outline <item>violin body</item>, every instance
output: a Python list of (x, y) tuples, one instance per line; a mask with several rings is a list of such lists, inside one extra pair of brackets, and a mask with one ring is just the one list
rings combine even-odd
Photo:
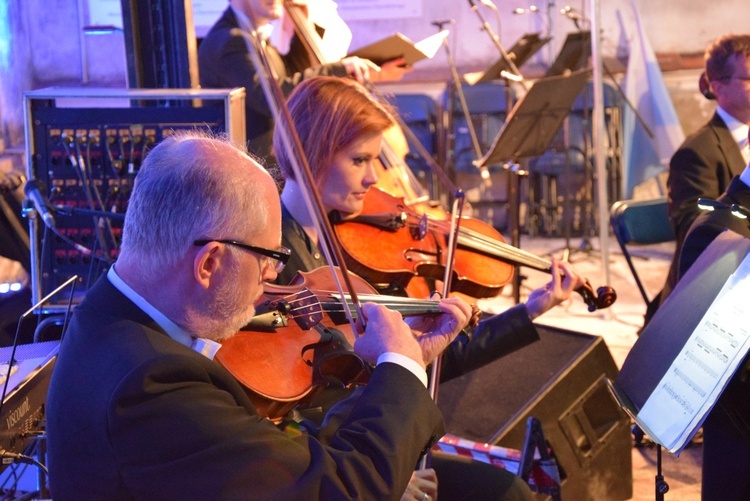
[[(330, 269), (320, 268), (309, 273), (302, 273), (288, 286), (264, 284), (264, 293), (256, 304), (256, 314), (252, 322), (235, 335), (223, 342), (215, 357), (216, 361), (227, 369), (243, 386), (261, 416), (273, 419), (281, 418), (297, 405), (311, 398), (328, 383), (336, 381), (343, 385), (364, 384), (369, 378), (368, 366), (352, 351), (355, 335), (342, 309), (340, 301), (332, 301), (339, 306), (332, 308), (326, 305), (331, 302), (330, 294), (335, 288)], [(374, 293), (373, 289), (362, 278), (349, 274), (359, 293)]]
[[(349, 268), (375, 284), (397, 284), (408, 290), (412, 276), (442, 280), (446, 263), (450, 225), (446, 218), (437, 218), (426, 213), (420, 214), (406, 205), (402, 198), (394, 197), (376, 188), (371, 188), (366, 195), (362, 213), (348, 219), (334, 218), (334, 228)], [(514, 265), (521, 265), (545, 272), (551, 272), (553, 266), (550, 261), (507, 244), (496, 230), (488, 224), (472, 218), (462, 217), (459, 227), (450, 292), (458, 292), (474, 298), (495, 297), (512, 277)], [(611, 287), (603, 286), (594, 291), (587, 279), (584, 285), (576, 290), (581, 296), (591, 312), (608, 307), (616, 301), (616, 292)], [(421, 296), (425, 297), (423, 284), (419, 283)]]
[[(362, 213), (354, 220), (333, 225), (350, 269), (373, 283), (397, 284), (406, 287), (414, 276), (442, 280), (446, 264), (448, 236), (444, 230), (448, 215), (441, 220), (428, 213), (420, 213), (405, 204), (402, 198), (392, 196), (376, 188), (372, 188), (367, 192)], [(512, 278), (513, 266), (494, 257), (466, 248), (460, 245), (456, 251), (452, 291), (460, 292), (475, 298), (495, 297)], [(504, 242), (502, 236), (491, 226), (475, 219), (463, 217), (460, 224), (462, 229), (478, 232), (493, 240)], [(366, 216), (385, 217), (389, 214), (400, 219), (387, 226), (375, 223)]]

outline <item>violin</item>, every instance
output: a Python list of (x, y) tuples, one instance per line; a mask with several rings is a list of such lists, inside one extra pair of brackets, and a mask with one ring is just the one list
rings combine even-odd
[[(310, 272), (300, 272), (288, 286), (264, 283), (264, 292), (256, 304), (256, 313), (250, 323), (232, 337), (224, 341), (215, 356), (215, 360), (229, 371), (242, 385), (261, 416), (271, 419), (280, 419), (296, 406), (310, 400), (325, 386), (333, 382), (345, 387), (364, 384), (369, 380), (369, 367), (351, 350), (357, 336), (344, 313), (344, 302), (351, 302), (349, 295), (342, 299), (335, 289), (333, 277), (329, 269), (319, 268)], [(362, 278), (349, 272), (351, 282), (361, 300), (383, 304), (405, 316), (420, 316), (441, 313), (437, 301), (380, 295)], [(475, 324), (479, 316), (474, 316), (471, 321)]]
[[(449, 226), (448, 221), (415, 212), (400, 197), (396, 197), (372, 187), (366, 194), (362, 213), (346, 220), (336, 213), (331, 218), (349, 269), (375, 283), (397, 284), (406, 287), (413, 276), (441, 279), (445, 264), (447, 233)], [(543, 272), (552, 272), (552, 262), (507, 244), (498, 231), (487, 223), (471, 218), (462, 218), (455, 260), (452, 290), (477, 298), (495, 297), (512, 278), (514, 265), (524, 265)], [(616, 299), (616, 293), (611, 287), (603, 286), (595, 292), (587, 280), (584, 286), (576, 290), (592, 312), (610, 306)]]

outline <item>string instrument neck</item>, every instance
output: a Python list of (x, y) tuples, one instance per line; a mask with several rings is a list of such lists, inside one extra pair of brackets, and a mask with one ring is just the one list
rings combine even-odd
[(306, 7), (291, 0), (284, 0), (283, 5), (288, 16), (293, 25), (296, 34), (306, 51), (313, 67), (320, 66), (329, 62), (323, 53), (322, 48), (322, 40), (312, 24), (308, 21), (306, 13), (303, 11)]

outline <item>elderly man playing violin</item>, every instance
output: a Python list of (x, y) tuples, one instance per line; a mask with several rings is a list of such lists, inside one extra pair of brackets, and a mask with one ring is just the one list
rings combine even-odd
[[(377, 164), (384, 133), (394, 122), (392, 114), (360, 85), (353, 81), (329, 77), (317, 77), (301, 83), (289, 97), (288, 106), (327, 213), (338, 211), (345, 219), (361, 212), (368, 192), (378, 181), (382, 168)], [(475, 330), (450, 344), (443, 357), (441, 380), (447, 380), (489, 363), (538, 339), (532, 320), (569, 297), (574, 290), (583, 284), (583, 280), (569, 264), (554, 261), (551, 282), (530, 294), (528, 302), (514, 307), (502, 314), (483, 320)], [(286, 149), (278, 132), (273, 140), (280, 170), (285, 182), (281, 196), (282, 206), (282, 243), (293, 250), (286, 268), (279, 275), (278, 282), (284, 284), (293, 279), (298, 271), (310, 271), (327, 263), (318, 246), (319, 239), (309, 212), (304, 204), (300, 185), (291, 167), (292, 153)], [(439, 482), (438, 488), (441, 499), (529, 499), (531, 494), (527, 486), (517, 477), (503, 470), (478, 462), (445, 461), (436, 457), (433, 463)], [(319, 409), (327, 409), (350, 391), (332, 388), (322, 392), (307, 410), (300, 410), (302, 416), (314, 421), (322, 419)], [(375, 238), (372, 244), (374, 253), (383, 252)], [(431, 469), (414, 474), (421, 480), (428, 475)], [(408, 491), (403, 499), (419, 499)]]
[(147, 157), (136, 180), (125, 221), (121, 254), (116, 264), (89, 291), (75, 311), (62, 343), (50, 384), (46, 410), (51, 491), (54, 499), (265, 499), (399, 499), (420, 456), (443, 432), (442, 417), (427, 392), (425, 366), (455, 337), (468, 320), (471, 308), (460, 300), (444, 299), (430, 331), (416, 332), (395, 312), (368, 302), (362, 306), (367, 326), (354, 345), (355, 352), (375, 367), (368, 385), (337, 423), (307, 432), (283, 431), (258, 415), (240, 384), (211, 358), (224, 340), (250, 321), (264, 282), (274, 280), (289, 256), (281, 246), (281, 217), (278, 190), (272, 177), (245, 153), (228, 142), (194, 133), (179, 133), (158, 144)]

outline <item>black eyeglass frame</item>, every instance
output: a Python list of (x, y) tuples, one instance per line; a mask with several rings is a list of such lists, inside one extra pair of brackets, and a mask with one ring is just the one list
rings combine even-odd
[(724, 76), (716, 79), (716, 80), (721, 81), (735, 80), (739, 80), (745, 82), (746, 82), (750, 81), (750, 75), (744, 76), (737, 76), (731, 75), (729, 76)]
[(283, 246), (277, 250), (273, 250), (243, 243), (234, 240), (224, 239), (200, 239), (194, 241), (192, 245), (199, 246), (203, 246), (211, 242), (216, 242), (236, 246), (244, 249), (273, 259), (277, 261), (276, 272), (280, 272), (290, 259), (291, 254), (291, 250)]

